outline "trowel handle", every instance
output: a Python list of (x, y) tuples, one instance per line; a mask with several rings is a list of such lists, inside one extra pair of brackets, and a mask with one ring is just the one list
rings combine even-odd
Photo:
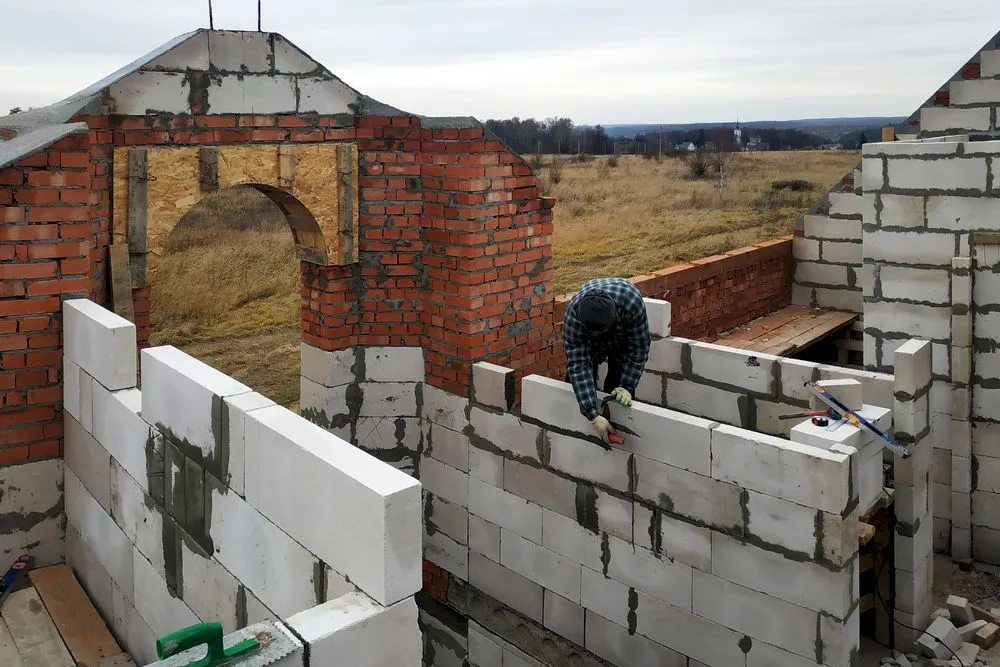
[(612, 444), (621, 445), (624, 441), (624, 437), (620, 435), (616, 434), (609, 434), (609, 440)]

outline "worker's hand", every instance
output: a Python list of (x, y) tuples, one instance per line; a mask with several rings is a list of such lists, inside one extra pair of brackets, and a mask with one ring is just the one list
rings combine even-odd
[(612, 395), (618, 403), (625, 407), (632, 407), (632, 397), (629, 391), (621, 387), (618, 387), (612, 391)]
[(603, 442), (610, 444), (610, 435), (614, 433), (614, 429), (610, 423), (605, 417), (599, 415), (591, 422)]

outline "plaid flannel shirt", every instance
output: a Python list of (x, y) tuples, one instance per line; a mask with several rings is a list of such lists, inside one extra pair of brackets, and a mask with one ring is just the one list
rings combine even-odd
[[(617, 359), (622, 365), (621, 386), (634, 395), (649, 356), (650, 332), (642, 295), (630, 281), (620, 278), (601, 278), (587, 281), (569, 302), (563, 322), (563, 334), (568, 374), (583, 415), (592, 421), (598, 414), (598, 402), (596, 384), (596, 367), (607, 358)], [(613, 327), (602, 336), (592, 337), (578, 318), (578, 303), (582, 295), (593, 290), (605, 292), (615, 301), (618, 316)]]

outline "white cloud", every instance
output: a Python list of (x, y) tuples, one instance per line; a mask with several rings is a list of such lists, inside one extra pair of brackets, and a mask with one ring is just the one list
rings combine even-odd
[[(374, 0), (340, 3), (317, 0), (263, 0), (263, 28), (283, 34), (357, 89), (394, 106), (428, 115), (474, 115), (480, 118), (569, 116), (578, 122), (684, 122), (850, 115), (907, 115), (1000, 28), (1000, 3), (990, 0), (842, 0), (836, 3), (816, 0), (619, 0), (615, 4), (593, 0)], [(4, 52), (18, 54), (0, 64), (0, 108), (47, 105), (77, 91), (179, 34), (207, 25), (207, 0), (172, 0), (169, 7), (131, 0), (106, 0), (95, 5), (72, 0), (46, 0), (5, 11)], [(256, 29), (256, 0), (213, 0), (216, 28)]]

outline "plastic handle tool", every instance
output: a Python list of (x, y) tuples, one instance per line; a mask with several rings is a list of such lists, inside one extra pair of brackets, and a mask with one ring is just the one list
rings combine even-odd
[(192, 648), (207, 644), (208, 651), (205, 657), (189, 663), (188, 667), (210, 667), (226, 663), (239, 656), (259, 648), (260, 643), (255, 637), (245, 640), (226, 650), (223, 645), (223, 627), (217, 621), (192, 625), (169, 634), (158, 639), (156, 644), (157, 656), (162, 660)]

